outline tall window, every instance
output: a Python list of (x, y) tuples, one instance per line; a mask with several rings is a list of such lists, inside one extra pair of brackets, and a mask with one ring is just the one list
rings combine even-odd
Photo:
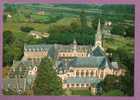
[(92, 70), (90, 74), (92, 77), (94, 74), (94, 72)]
[(81, 71), (81, 75), (83, 78), (84, 74), (84, 71)]
[(89, 72), (87, 70), (86, 72), (86, 76), (89, 76)]
[(79, 76), (79, 71), (76, 71), (76, 76)]
[(98, 77), (98, 73), (96, 69), (96, 77)]
[(103, 73), (102, 71), (100, 77), (103, 78)]

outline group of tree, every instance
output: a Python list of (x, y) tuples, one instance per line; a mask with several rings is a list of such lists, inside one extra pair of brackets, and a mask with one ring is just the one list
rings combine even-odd
[(122, 14), (120, 13), (125, 14), (130, 14), (134, 13), (134, 8), (135, 10), (134, 5), (126, 5), (128, 4), (124, 5), (118, 4), (116, 5), (104, 5), (100, 6), (100, 10), (101, 9), (105, 12), (110, 12), (114, 11), (114, 13), (115, 13)]
[(109, 92), (109, 94), (111, 90), (120, 90), (120, 93), (121, 91), (124, 95), (133, 96), (134, 94), (134, 54), (126, 49), (127, 48), (121, 48), (123, 47), (116, 49), (118, 50), (107, 49), (109, 50), (107, 51), (112, 53), (111, 60), (112, 61), (118, 61), (119, 65), (119, 67), (120, 67), (126, 70), (126, 72), (124, 76), (119, 76), (121, 77), (115, 76), (108, 75), (99, 85), (102, 87), (105, 94)]
[(87, 44), (85, 45), (89, 44), (92, 45), (94, 44), (95, 36), (95, 31), (96, 33), (95, 29), (89, 26), (88, 27), (88, 22), (86, 14), (86, 12), (82, 10), (79, 16), (79, 18), (76, 18), (78, 19), (73, 21), (69, 24), (71, 25), (60, 25), (54, 24), (50, 26), (48, 32), (51, 33), (49, 37), (45, 40), (48, 43), (55, 43), (68, 44), (72, 43), (73, 39), (76, 39), (79, 45), (80, 44)]
[(54, 68), (53, 67), (53, 62), (52, 60), (48, 58), (43, 58), (45, 59), (42, 59), (41, 63), (38, 68), (37, 76), (34, 83), (33, 88), (34, 95), (53, 95), (58, 96), (56, 95), (61, 95), (63, 94), (62, 83), (61, 79), (58, 77), (56, 72)]
[(125, 27), (126, 25), (113, 25), (112, 28), (111, 33), (117, 35), (126, 36), (124, 37), (128, 36), (126, 37), (130, 37), (134, 38), (134, 26), (133, 25), (131, 26), (132, 25), (127, 25), (127, 28)]
[(23, 32), (26, 32), (27, 33), (33, 30), (34, 30), (34, 28), (26, 26), (22, 26), (21, 28), (20, 26), (20, 30)]
[[(102, 87), (102, 91), (103, 90), (101, 95), (103, 95), (113, 90), (119, 90), (123, 95), (132, 96), (134, 95), (133, 85), (133, 81), (131, 80), (130, 75), (129, 76), (127, 72), (125, 76), (121, 76), (117, 77), (119, 76), (114, 76), (110, 75), (106, 76), (106, 78), (101, 82), (98, 84)], [(117, 97), (117, 94), (116, 95)]]
[(4, 63), (3, 61), (4, 66), (11, 66), (13, 62), (13, 60), (17, 60), (21, 59), (21, 58), (23, 55), (23, 42), (19, 40), (15, 39), (14, 34), (10, 31), (4, 31), (3, 34), (3, 44), (4, 46), (3, 51), (4, 52), (3, 55), (4, 53), (3, 58)]

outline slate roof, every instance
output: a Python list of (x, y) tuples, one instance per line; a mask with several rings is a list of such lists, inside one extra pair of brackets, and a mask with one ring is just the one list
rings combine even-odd
[(35, 51), (33, 52), (38, 51), (47, 51), (54, 45), (47, 44), (49, 45), (44, 44), (40, 44), (38, 45), (24, 45), (24, 51)]
[[(68, 45), (59, 45), (57, 46), (57, 50), (60, 52), (70, 52), (74, 50), (74, 45), (72, 44)], [(80, 52), (85, 51), (83, 52), (88, 51), (91, 49), (91, 46), (81, 45), (77, 45), (76, 50)]]
[(86, 84), (84, 83), (89, 84), (94, 84), (92, 83), (96, 84), (100, 82), (101, 80), (94, 77), (71, 77), (69, 78), (65, 80), (64, 79), (64, 83), (78, 84)]
[(92, 56), (105, 56), (105, 54), (103, 50), (98, 46), (89, 54)]
[(64, 71), (69, 69), (68, 62), (64, 61), (60, 60), (62, 61), (56, 61), (57, 71), (59, 74), (60, 70), (63, 74), (64, 72)]
[(107, 57), (102, 56), (104, 57), (98, 57), (90, 56), (92, 57), (78, 58), (77, 58), (70, 62), (69, 65), (72, 67), (94, 67), (101, 68), (110, 67), (110, 65), (107, 59), (105, 58)]
[(25, 78), (17, 78), (19, 79), (15, 78), (3, 79), (3, 88), (4, 90), (8, 90), (9, 89), (13, 91), (18, 92), (18, 90), (21, 90), (22, 92), (31, 88), (31, 84), (32, 85), (35, 78), (36, 77), (29, 77), (29, 76)]
[[(33, 51), (35, 52), (40, 51), (48, 51), (53, 48), (54, 49), (56, 50), (54, 51), (62, 52), (69, 52), (74, 50), (74, 44), (66, 45), (54, 44), (56, 45), (46, 44), (40, 44), (38, 45), (24, 45), (24, 52)], [(76, 50), (80, 52), (84, 51), (85, 52), (86, 51), (87, 52), (88, 50), (89, 52), (92, 46), (81, 45), (77, 45), (77, 46)], [(54, 53), (56, 52), (52, 52)]]
[(13, 66), (11, 68), (9, 75), (10, 78), (14, 78), (17, 76), (15, 75), (20, 75), (22, 77), (26, 77), (29, 70), (33, 68), (34, 66), (38, 66), (37, 65), (33, 65), (31, 61), (28, 60), (24, 61), (26, 60), (22, 61), (18, 62), (20, 61), (14, 61)]
[(26, 82), (25, 78), (19, 78), (18, 80), (15, 78), (11, 78), (9, 79), (3, 79), (3, 86), (5, 90), (8, 89), (10, 89), (14, 91), (17, 90), (17, 85), (19, 88), (18, 89), (24, 90), (25, 85), (26, 87)]

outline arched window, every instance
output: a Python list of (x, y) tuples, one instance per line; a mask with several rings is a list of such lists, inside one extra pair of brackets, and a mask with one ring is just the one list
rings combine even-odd
[(96, 69), (96, 77), (98, 77), (98, 73)]
[(79, 76), (79, 71), (76, 71), (76, 76)]
[(92, 70), (90, 74), (92, 77), (94, 74), (94, 72)]
[(86, 72), (86, 76), (89, 76), (89, 72), (87, 70)]
[(83, 78), (84, 74), (84, 71), (81, 71), (81, 75)]

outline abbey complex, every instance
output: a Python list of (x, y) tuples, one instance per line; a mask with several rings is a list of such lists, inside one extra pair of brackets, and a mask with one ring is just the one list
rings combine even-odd
[(72, 88), (88, 88), (92, 86), (92, 91), (95, 95), (98, 89), (97, 84), (102, 80), (108, 75), (114, 75), (118, 76), (123, 75), (125, 74), (125, 70), (119, 66), (118, 62), (111, 62), (108, 57), (103, 47), (103, 35), (101, 27), (100, 20), (99, 20), (96, 34), (95, 39), (95, 45), (78, 45), (75, 39), (72, 41), (74, 42), (69, 45), (55, 44), (47, 44), (33, 45), (25, 44), (24, 47), (24, 55), (21, 61), (14, 61), (7, 79), (4, 79), (4, 89), (6, 90), (9, 88), (13, 90), (15, 90), (20, 93), (28, 89), (31, 89), (33, 83), (36, 77), (38, 69), (38, 67), (40, 63), (42, 58), (47, 57), (54, 60), (56, 62), (55, 63), (53, 67), (56, 71), (58, 76), (61, 78), (62, 82), (62, 87), (63, 89)]

